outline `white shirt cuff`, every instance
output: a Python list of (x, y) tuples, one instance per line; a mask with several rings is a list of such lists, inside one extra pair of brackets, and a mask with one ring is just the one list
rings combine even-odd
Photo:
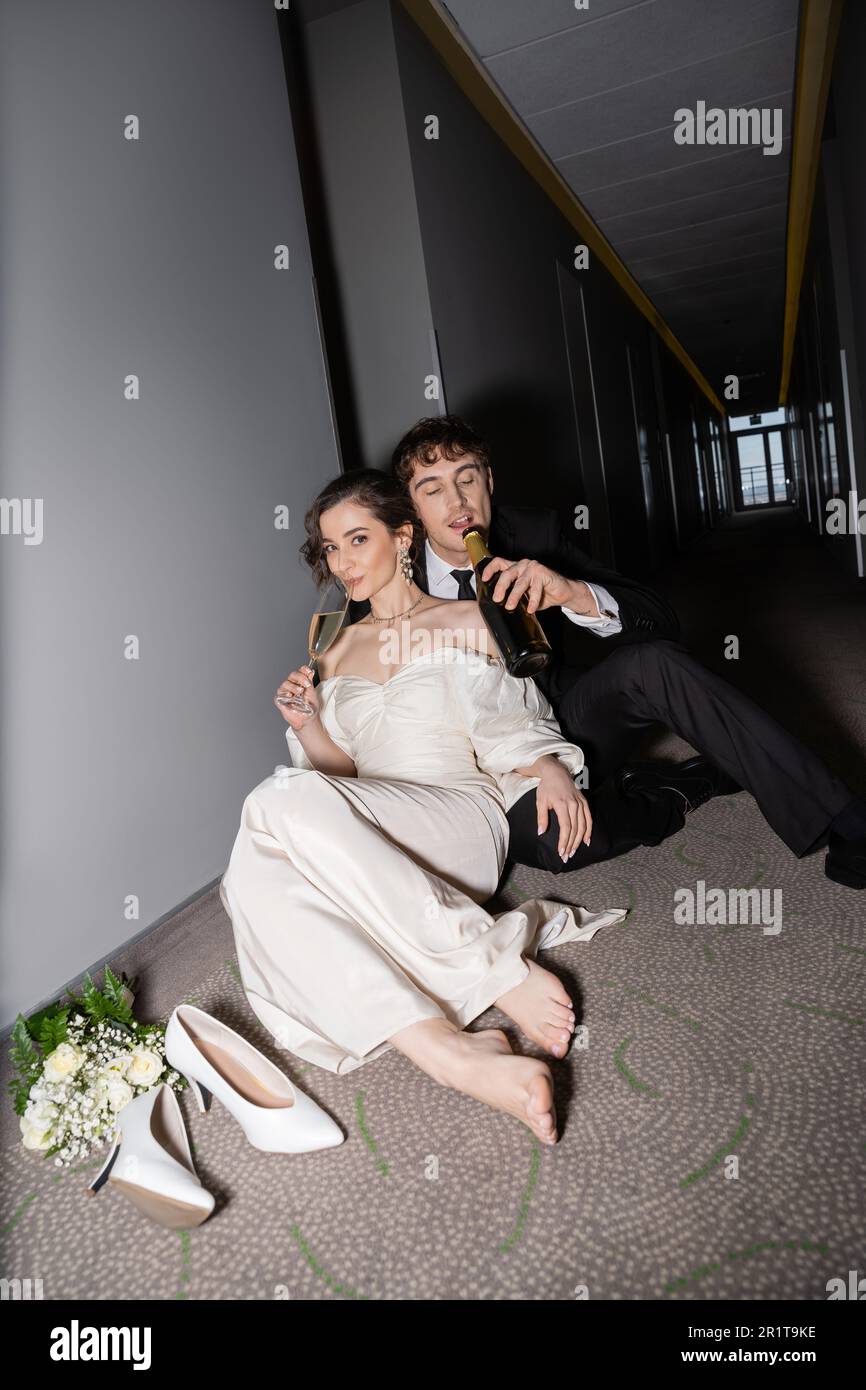
[(590, 614), (579, 614), (563, 606), (561, 611), (573, 622), (589, 629), (601, 636), (612, 636), (622, 631), (622, 624), (619, 614), (618, 604), (611, 594), (604, 587), (583, 581), (593, 596), (598, 612), (597, 617)]

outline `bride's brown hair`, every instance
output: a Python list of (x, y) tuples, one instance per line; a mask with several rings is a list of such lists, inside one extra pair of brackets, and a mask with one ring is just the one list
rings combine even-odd
[(332, 575), (324, 552), (320, 518), (323, 512), (342, 502), (351, 501), (368, 510), (393, 534), (402, 524), (411, 523), (414, 531), (408, 554), (413, 566), (424, 539), (424, 528), (409, 496), (395, 480), (377, 469), (366, 468), (347, 471), (328, 483), (316, 497), (303, 519), (308, 538), (300, 548), (300, 554), (312, 570), (316, 585), (321, 589)]

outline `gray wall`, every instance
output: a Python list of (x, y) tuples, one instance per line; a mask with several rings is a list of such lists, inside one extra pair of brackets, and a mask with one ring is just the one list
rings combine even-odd
[[(833, 75), (832, 90), (842, 207), (845, 224), (848, 267), (850, 278), (850, 307), (852, 338), (857, 356), (856, 370), (849, 364), (852, 375), (852, 394), (857, 383), (861, 409), (866, 400), (866, 224), (866, 183), (862, 174), (866, 166), (866, 121), (863, 116), (863, 82), (866, 71), (866, 10), (862, 4), (848, 4), (843, 14)], [(866, 480), (866, 475), (860, 472), (861, 490)], [(857, 459), (861, 467), (866, 466), (862, 458)], [(850, 356), (852, 341), (846, 345)]]
[[(3, 929), (3, 1025), (36, 1005), (222, 875), (237, 830), (243, 797), (286, 756), (284, 723), (271, 702), (276, 685), (303, 656), (313, 584), (298, 557), (305, 509), (317, 488), (338, 471), (311, 287), (311, 270), (275, 14), (271, 0), (150, 0), (147, 5), (96, 0), (71, 4), (5, 0), (0, 21), (0, 89), (3, 95), (0, 254), (2, 497), (44, 499), (42, 542), (27, 546), (22, 534), (0, 534), (0, 763), (0, 919)], [(141, 141), (125, 141), (121, 123), (129, 112), (141, 117)], [(290, 246), (291, 270), (280, 273), (272, 263), (275, 243)], [(124, 401), (125, 374), (140, 374), (141, 400)], [(276, 531), (272, 516), (280, 503), (290, 507), (290, 530)], [(140, 639), (140, 661), (123, 659), (127, 634)], [(138, 920), (123, 915), (127, 894), (140, 899)]]
[[(845, 529), (839, 534), (827, 534), (827, 501), (838, 496), (847, 504), (850, 490), (866, 497), (866, 260), (863, 249), (866, 232), (866, 199), (862, 174), (866, 145), (861, 96), (866, 49), (866, 8), (851, 4), (845, 8), (835, 56), (827, 118), (823, 132), (814, 210), (804, 271), (789, 397), (789, 414), (803, 431), (805, 475), (798, 505), (814, 531), (822, 534), (827, 555), (852, 577), (866, 578), (866, 539)], [(840, 350), (846, 353), (850, 420), (849, 432)], [(833, 478), (831, 455), (835, 452), (837, 480)], [(832, 413), (832, 432), (825, 420)]]
[[(863, 77), (866, 72), (866, 11), (862, 5), (848, 5), (843, 13), (831, 90), (834, 138), (822, 144), (822, 159), (835, 284), (839, 345), (846, 352), (851, 424), (850, 473), (849, 486), (856, 489), (860, 499), (866, 497), (866, 299), (866, 190), (862, 173), (866, 164), (866, 122), (863, 117), (862, 102)], [(848, 571), (858, 573), (858, 547), (848, 545)], [(844, 414), (844, 394), (839, 383), (840, 406)], [(862, 562), (864, 546), (861, 541), (859, 551)]]
[(345, 467), (386, 467), (397, 439), (418, 416), (439, 414), (438, 402), (425, 398), (425, 379), (435, 370), (430, 340), (431, 314), (388, 0), (366, 0), (305, 25), (304, 33), (322, 182), (348, 355), (350, 359), (362, 458), (344, 460)]

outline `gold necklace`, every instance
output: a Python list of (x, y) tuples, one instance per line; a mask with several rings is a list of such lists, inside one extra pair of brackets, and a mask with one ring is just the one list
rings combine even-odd
[[(408, 609), (403, 613), (386, 617), (374, 617), (371, 612), (368, 616), (372, 623), (380, 623), (393, 621), (397, 618), (401, 618), (413, 612), (423, 600), (423, 593), (416, 602)], [(366, 622), (368, 618), (363, 618), (361, 622)]]

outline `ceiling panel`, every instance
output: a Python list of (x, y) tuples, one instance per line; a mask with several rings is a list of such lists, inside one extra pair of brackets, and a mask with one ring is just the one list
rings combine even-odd
[[(702, 0), (657, 0), (633, 6), (604, 18), (578, 24), (547, 39), (503, 52), (487, 60), (488, 70), (519, 110), (529, 116), (582, 95), (609, 92), (661, 73), (671, 72), (796, 28), (797, 0), (725, 0), (725, 4)], [(462, 0), (456, 0), (451, 7), (459, 21)], [(493, 9), (499, 0), (490, 0)]]
[(604, 218), (600, 225), (610, 240), (665, 230), (671, 231), (724, 218), (734, 209), (741, 212), (747, 209), (763, 208), (787, 200), (788, 172), (769, 178), (747, 182), (724, 193), (697, 194), (679, 198), (675, 202)]
[[(655, 177), (659, 171), (687, 171), (691, 165), (708, 163), (733, 156), (729, 146), (711, 145), (677, 145), (674, 139), (674, 130), (672, 126), (556, 159), (558, 169), (571, 184), (579, 184), (586, 193), (638, 178)], [(747, 105), (760, 109), (765, 106), (780, 113), (776, 120), (780, 141), (790, 134), (790, 105), (788, 92), (776, 92), (755, 97)], [(778, 154), (763, 155), (761, 150), (756, 151), (769, 172), (773, 160), (785, 160), (781, 147)]]
[(457, 6), (449, 0), (446, 6), (472, 37), (474, 47), (480, 56), (487, 58), (504, 50), (518, 47), (633, 7), (636, 0), (591, 0), (590, 11), (577, 11), (569, 0), (465, 0)]
[[(791, 56), (788, 42), (781, 42), (775, 34), (771, 39), (743, 45), (686, 68), (651, 76), (619, 89), (614, 100), (610, 93), (579, 95), (556, 108), (527, 117), (527, 125), (551, 157), (555, 159), (662, 130), (673, 130), (675, 112), (679, 106), (693, 107), (701, 97), (711, 106), (750, 106), (761, 95), (789, 92), (791, 81)], [(676, 147), (684, 153), (691, 147)]]
[(681, 258), (684, 263), (690, 263), (690, 257), (705, 250), (711, 254), (721, 246), (735, 252), (738, 246), (748, 250), (756, 238), (765, 238), (784, 245), (787, 219), (787, 206), (783, 200), (758, 209), (728, 213), (723, 217), (660, 233), (643, 234), (629, 239), (617, 238), (616, 243), (621, 254), (627, 257), (634, 274), (642, 273), (648, 262), (650, 274), (656, 261), (670, 261), (671, 257)]
[(651, 277), (643, 276), (643, 284), (648, 287), (651, 283), (654, 300), (663, 293), (708, 285), (725, 283), (730, 285), (745, 276), (757, 272), (777, 272), (779, 263), (778, 252), (771, 248), (734, 259), (723, 260), (695, 267), (682, 266)]
[(597, 222), (623, 214), (646, 211), (711, 194), (724, 195), (724, 203), (729, 206), (731, 198), (736, 198), (743, 186), (777, 179), (779, 168), (786, 168), (789, 161), (789, 142), (784, 141), (778, 155), (766, 157), (760, 148), (725, 149), (694, 163), (686, 163), (681, 167), (667, 167), (599, 189), (584, 189), (582, 200)]

